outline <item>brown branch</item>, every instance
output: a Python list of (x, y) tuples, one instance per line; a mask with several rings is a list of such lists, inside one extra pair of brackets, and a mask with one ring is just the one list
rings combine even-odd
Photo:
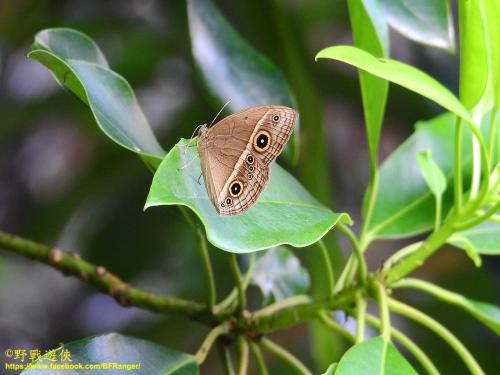
[(0, 248), (45, 263), (67, 275), (75, 276), (88, 283), (93, 285), (103, 293), (111, 295), (121, 306), (137, 306), (155, 312), (167, 314), (176, 314), (211, 325), (216, 323), (216, 320), (205, 305), (195, 302), (169, 296), (157, 295), (131, 286), (109, 271), (105, 267), (92, 264), (80, 258), (79, 254), (67, 252), (0, 231)]

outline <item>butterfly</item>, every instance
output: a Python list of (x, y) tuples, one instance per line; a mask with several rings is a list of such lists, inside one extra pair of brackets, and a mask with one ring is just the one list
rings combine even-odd
[(197, 148), (201, 163), (201, 170), (208, 195), (216, 210), (221, 215), (233, 215), (241, 213), (250, 208), (257, 200), (269, 180), (270, 168), (271, 163), (279, 156), (291, 135), (299, 114), (293, 109), (285, 106), (263, 105), (250, 108), (228, 116), (209, 128), (206, 124), (200, 127)]

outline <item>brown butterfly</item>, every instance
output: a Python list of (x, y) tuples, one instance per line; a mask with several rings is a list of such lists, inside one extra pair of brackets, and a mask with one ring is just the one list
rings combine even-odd
[(220, 215), (234, 215), (245, 211), (255, 203), (269, 180), (270, 164), (279, 156), (291, 135), (299, 113), (292, 109), (284, 106), (265, 105), (253, 107), (231, 115), (223, 119), (211, 127), (204, 125), (200, 128), (197, 147), (201, 163), (202, 173), (209, 198)]

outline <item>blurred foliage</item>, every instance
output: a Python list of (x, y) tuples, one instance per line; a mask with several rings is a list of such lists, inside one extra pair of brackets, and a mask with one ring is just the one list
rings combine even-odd
[[(145, 113), (164, 149), (168, 150), (182, 137), (189, 137), (196, 125), (211, 120), (216, 112), (197, 82), (192, 62), (185, 2), (158, 0), (117, 2), (92, 0), (58, 1), (3, 0), (0, 4), (0, 227), (38, 241), (56, 244), (62, 248), (79, 252), (91, 261), (105, 266), (133, 284), (153, 291), (200, 299), (205, 295), (201, 266), (189, 228), (176, 208), (142, 211), (152, 177), (136, 157), (108, 141), (98, 130), (88, 110), (58, 87), (46, 69), (25, 57), (36, 33), (43, 28), (60, 26), (78, 29), (95, 39), (107, 57), (111, 67), (130, 82)], [(314, 56), (321, 48), (334, 44), (352, 44), (345, 1), (304, 0), (291, 2), (267, 0), (261, 2), (220, 0), (215, 2), (240, 34), (281, 69), (296, 94), (302, 121), (302, 146), (299, 164), (294, 172), (312, 194), (325, 203), (335, 202), (335, 212), (358, 213), (369, 166), (357, 77), (354, 70), (337, 64), (314, 64)], [(205, 332), (200, 326), (182, 319), (156, 316), (136, 309), (123, 309), (107, 297), (98, 295), (89, 287), (63, 278), (41, 265), (3, 253), (0, 263), (0, 349), (21, 347), (47, 349), (72, 340), (107, 331), (119, 331), (146, 338), (184, 352), (194, 352)], [(421, 272), (472, 298), (499, 303), (498, 261), (484, 257), (485, 266), (478, 272), (466, 258), (444, 250)], [(433, 316), (446, 322), (456, 335), (467, 343), (488, 374), (500, 367), (500, 359), (495, 354), (496, 337), (459, 311), (450, 313), (450, 308), (420, 294), (408, 293), (408, 298), (416, 300)], [(383, 158), (410, 134), (415, 121), (434, 117), (441, 110), (425, 100), (396, 87), (391, 87), (380, 148)], [(455, 56), (417, 45), (393, 33), (391, 39), (391, 56), (422, 68), (457, 92), (458, 63)], [(429, 349), (443, 373), (465, 373), (461, 362), (449, 360), (450, 349), (428, 332), (397, 320), (396, 324)], [(313, 355), (300, 327), (276, 336), (311, 365)], [(231, 285), (224, 253), (210, 248), (221, 293), (228, 292)], [(386, 242), (380, 242), (370, 254), (370, 262), (376, 265), (390, 253)], [(209, 361), (203, 368), (208, 373), (218, 373), (217, 361)], [(282, 373), (277, 362), (271, 369), (273, 374)], [(332, 260), (338, 265), (344, 260), (335, 255)], [(295, 253), (304, 258), (306, 249)]]

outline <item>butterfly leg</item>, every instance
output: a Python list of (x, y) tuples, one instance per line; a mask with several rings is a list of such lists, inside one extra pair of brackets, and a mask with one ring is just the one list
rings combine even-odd
[(196, 156), (195, 156), (185, 164), (176, 170), (180, 171), (185, 169), (193, 163), (193, 161), (198, 157)]

